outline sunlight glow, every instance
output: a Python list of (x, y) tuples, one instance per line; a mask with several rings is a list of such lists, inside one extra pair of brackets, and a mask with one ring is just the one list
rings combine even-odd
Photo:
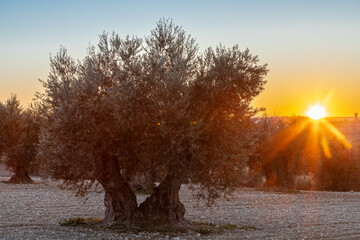
[(306, 114), (307, 114), (307, 116), (315, 120), (318, 120), (327, 116), (327, 114), (324, 107), (323, 107), (319, 105), (315, 105), (310, 107)]
[(332, 156), (329, 145), (327, 138), (325, 136), (321, 136), (321, 144), (323, 151), (324, 155), (328, 158), (331, 158)]
[(327, 121), (323, 121), (323, 123), (328, 130), (330, 130), (330, 131), (336, 138), (338, 140), (343, 144), (343, 146), (347, 148), (347, 149), (351, 149), (352, 147), (351, 143), (349, 142), (348, 141), (343, 133), (341, 133), (338, 129), (328, 122)]
[(308, 167), (311, 173), (315, 173), (319, 165), (319, 157), (321, 152), (326, 158), (331, 159), (336, 152), (336, 144), (338, 143), (347, 149), (351, 149), (352, 147), (351, 143), (346, 138), (344, 134), (325, 118), (326, 114), (324, 114), (325, 110), (322, 108), (319, 115), (319, 107), (314, 110), (309, 109), (308, 116), (313, 119), (317, 119), (319, 120), (313, 121), (308, 118), (304, 118), (297, 121), (292, 124), (283, 131), (277, 133), (273, 141), (277, 143), (273, 151), (269, 153), (269, 157), (265, 163), (267, 163), (275, 159), (278, 154), (289, 146), (293, 142), (305, 131), (308, 135), (303, 146), (303, 156), (300, 160), (300, 165)]

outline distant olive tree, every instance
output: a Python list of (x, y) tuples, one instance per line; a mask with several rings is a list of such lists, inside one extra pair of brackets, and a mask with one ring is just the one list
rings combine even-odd
[(319, 161), (316, 171), (314, 179), (314, 190), (337, 191), (360, 191), (360, 176), (359, 153), (359, 148), (350, 149), (346, 148), (336, 137), (327, 135), (328, 139), (329, 150), (331, 154), (331, 157), (326, 157), (324, 154)]
[(14, 173), (9, 182), (18, 183), (31, 183), (32, 181), (29, 175), (29, 171), (35, 164), (35, 160), (38, 142), (39, 124), (34, 113), (30, 109), (24, 110), (16, 96), (17, 95), (12, 95), (1, 107), (1, 146), (5, 165)]
[[(181, 184), (185, 182), (201, 185), (199, 194), (212, 200), (222, 192), (231, 191), (237, 184), (241, 167), (245, 165), (252, 147), (251, 130), (253, 123), (252, 118), (257, 111), (250, 106), (251, 100), (262, 91), (267, 70), (266, 65), (259, 65), (257, 57), (251, 55), (248, 50), (240, 51), (238, 47), (228, 48), (220, 46), (215, 49), (210, 48), (200, 55), (195, 40), (180, 27), (167, 20), (160, 20), (155, 28), (144, 40), (135, 37), (122, 39), (117, 35), (102, 34), (97, 48), (91, 47), (86, 58), (81, 62), (75, 62), (67, 53), (66, 49), (61, 48), (58, 54), (50, 59), (51, 70), (48, 79), (43, 82), (45, 93), (37, 95), (43, 120), (42, 125), (39, 158), (43, 162), (44, 172), (55, 179), (61, 179), (70, 186), (77, 185), (79, 193), (85, 193), (94, 183), (99, 182), (105, 191), (105, 222), (109, 223), (142, 220), (151, 222), (155, 220), (172, 224), (188, 224), (184, 218), (185, 208), (178, 198)], [(144, 202), (138, 206), (135, 193), (127, 181), (129, 175), (135, 176), (141, 174), (155, 176), (147, 181), (160, 180), (160, 184)]]
[[(318, 140), (320, 133), (315, 126), (313, 122), (304, 117), (294, 117), (288, 118), (275, 117), (271, 118), (262, 118), (257, 125), (258, 136), (256, 138), (255, 150), (251, 155), (249, 163), (251, 178), (258, 177), (263, 177), (266, 182), (263, 183), (265, 187), (278, 187), (292, 189), (300, 187), (310, 190), (312, 183), (306, 184), (298, 184), (297, 181), (307, 179), (314, 174), (315, 164), (320, 161), (322, 148)], [(259, 182), (253, 179), (254, 184)]]
[(250, 156), (249, 167), (249, 177), (248, 186), (277, 187), (291, 189), (320, 190), (339, 191), (360, 190), (360, 170), (358, 162), (358, 153), (359, 149), (350, 149), (348, 144), (331, 130), (328, 123), (313, 121), (303, 117), (294, 117), (289, 119), (272, 117), (274, 118), (259, 118), (255, 125), (255, 138), (254, 150)]

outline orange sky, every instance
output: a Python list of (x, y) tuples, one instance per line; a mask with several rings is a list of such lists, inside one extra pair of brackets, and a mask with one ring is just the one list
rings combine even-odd
[(285, 115), (289, 116), (294, 115), (305, 115), (310, 105), (319, 104), (324, 106), (329, 116), (354, 116), (354, 112), (360, 112), (360, 53), (357, 57), (343, 56), (343, 58), (349, 58), (350, 60), (345, 61), (338, 56), (331, 56), (329, 60), (322, 60), (320, 56), (314, 57), (306, 63), (299, 62), (289, 59), (289, 63), (279, 63), (279, 66), (274, 65), (270, 67), (270, 71), (267, 79), (268, 82), (263, 93), (255, 99), (253, 105), (259, 107), (261, 106), (266, 107), (268, 114)]
[(36, 91), (41, 91), (42, 87), (38, 79), (46, 79), (49, 69), (49, 53), (55, 54), (61, 45), (65, 46), (74, 58), (81, 59), (85, 56), (89, 43), (96, 44), (98, 40), (98, 35), (105, 31), (110, 32), (114, 31), (122, 36), (131, 35), (143, 36), (148, 34), (158, 20), (163, 17), (173, 19), (175, 23), (180, 25), (197, 40), (201, 51), (210, 46), (215, 46), (219, 43), (229, 47), (238, 43), (241, 49), (249, 48), (251, 53), (258, 55), (261, 63), (267, 63), (270, 69), (265, 90), (252, 104), (257, 107), (265, 107), (269, 115), (305, 115), (309, 106), (323, 103), (324, 99), (329, 96), (325, 105), (329, 116), (353, 116), (355, 112), (360, 112), (360, 1), (356, 0), (343, 1), (339, 0), (268, 1), (264, 0), (242, 1), (225, 0), (221, 2), (200, 0), (196, 1), (185, 0), (177, 2), (160, 0), (153, 2), (141, 0), (134, 2), (125, 2), (108, 0), (104, 3), (96, 1), (22, 1), (0, 1), (0, 101), (7, 99), (11, 93), (16, 93), (21, 101), (25, 105), (30, 103)]

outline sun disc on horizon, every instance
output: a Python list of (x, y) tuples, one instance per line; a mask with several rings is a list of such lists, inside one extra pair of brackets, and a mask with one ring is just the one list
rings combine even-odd
[(308, 114), (306, 115), (312, 119), (317, 120), (318, 120), (327, 116), (327, 115), (326, 111), (324, 107), (319, 105), (314, 105), (309, 108), (306, 114)]

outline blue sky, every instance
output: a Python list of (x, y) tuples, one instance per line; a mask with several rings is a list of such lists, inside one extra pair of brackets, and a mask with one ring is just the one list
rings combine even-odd
[[(145, 36), (161, 17), (172, 18), (176, 24), (180, 25), (197, 40), (201, 50), (209, 46), (216, 46), (219, 42), (229, 47), (238, 43), (241, 49), (249, 48), (251, 52), (258, 55), (262, 63), (268, 63), (270, 69), (266, 89), (255, 101), (255, 106), (264, 106), (270, 111), (281, 115), (302, 114), (307, 106), (313, 102), (322, 100), (329, 92), (333, 93), (333, 102), (328, 108), (332, 115), (351, 115), (355, 111), (360, 111), (360, 99), (355, 88), (360, 89), (360, 0), (334, 1), (249, 1), (120, 1), (32, 1), (0, 0), (0, 101), (5, 100), (12, 93), (16, 93), (24, 104), (28, 104), (34, 96), (35, 91), (41, 91), (42, 87), (37, 78), (46, 79), (49, 71), (49, 53), (55, 54), (61, 45), (65, 46), (74, 58), (83, 58), (89, 43), (96, 44), (99, 36), (103, 31), (110, 32), (114, 31), (122, 36), (131, 35)], [(339, 108), (345, 105), (349, 108)]]

